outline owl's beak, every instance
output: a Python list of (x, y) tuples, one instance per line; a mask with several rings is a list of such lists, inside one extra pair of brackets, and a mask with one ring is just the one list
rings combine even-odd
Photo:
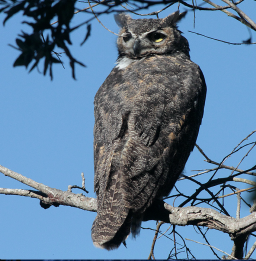
[(134, 54), (135, 55), (136, 55), (140, 54), (141, 48), (140, 44), (140, 40), (138, 39), (136, 39), (133, 46)]

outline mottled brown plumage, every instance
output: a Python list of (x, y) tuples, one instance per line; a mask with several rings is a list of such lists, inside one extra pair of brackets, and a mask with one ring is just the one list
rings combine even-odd
[(95, 156), (95, 191), (97, 195), (98, 211), (92, 229), (92, 239), (96, 246), (108, 249), (116, 248), (126, 239), (131, 231), (134, 236), (138, 233), (143, 214), (156, 198), (160, 198), (168, 195), (183, 170), (190, 153), (194, 147), (203, 115), (206, 87), (203, 75), (199, 67), (190, 60), (188, 43), (175, 24), (185, 15), (176, 12), (163, 19), (131, 19), (128, 15), (122, 14), (116, 16), (116, 20), (121, 29), (117, 42), (119, 53), (117, 64), (98, 91), (95, 97), (94, 158)]

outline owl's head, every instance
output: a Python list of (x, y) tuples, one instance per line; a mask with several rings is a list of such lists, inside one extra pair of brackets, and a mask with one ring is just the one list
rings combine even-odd
[(115, 20), (118, 25), (121, 29), (117, 40), (117, 44), (119, 53), (119, 57), (139, 58), (144, 57), (149, 55), (160, 54), (171, 54), (177, 52), (182, 52), (189, 56), (189, 47), (188, 42), (185, 37), (182, 36), (180, 31), (177, 28), (176, 23), (184, 17), (187, 12), (181, 13), (177, 11), (162, 19), (133, 19), (128, 15), (124, 13), (119, 14), (115, 15)]

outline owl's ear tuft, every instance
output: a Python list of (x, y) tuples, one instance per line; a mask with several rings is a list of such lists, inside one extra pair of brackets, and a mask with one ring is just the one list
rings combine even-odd
[(119, 14), (115, 14), (114, 17), (117, 24), (120, 28), (122, 28), (126, 26), (128, 21), (132, 19), (133, 18), (129, 17), (131, 16), (125, 13), (121, 13)]
[(162, 19), (162, 25), (169, 26), (174, 25), (178, 22), (183, 18), (184, 18), (187, 13), (187, 11), (181, 13), (178, 11), (175, 12), (166, 17)]

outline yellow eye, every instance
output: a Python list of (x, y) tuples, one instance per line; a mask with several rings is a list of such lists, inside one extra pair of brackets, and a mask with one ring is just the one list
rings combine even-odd
[(162, 38), (158, 38), (160, 39), (155, 39), (155, 43), (156, 41), (157, 43), (162, 41), (164, 39)]
[(149, 34), (148, 37), (150, 40), (156, 43), (158, 43), (164, 40), (166, 37), (164, 34), (156, 32), (153, 32)]

